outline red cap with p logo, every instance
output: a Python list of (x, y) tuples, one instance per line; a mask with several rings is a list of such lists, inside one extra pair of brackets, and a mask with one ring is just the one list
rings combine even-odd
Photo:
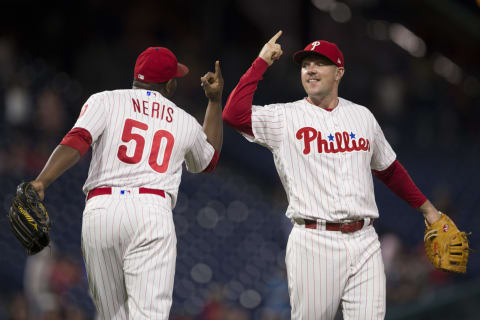
[(302, 60), (308, 56), (313, 55), (319, 55), (324, 56), (333, 62), (336, 66), (340, 67), (344, 67), (344, 59), (343, 54), (337, 46), (336, 44), (323, 40), (316, 40), (309, 44), (302, 50), (296, 52), (293, 56), (294, 61), (298, 64), (301, 64)]

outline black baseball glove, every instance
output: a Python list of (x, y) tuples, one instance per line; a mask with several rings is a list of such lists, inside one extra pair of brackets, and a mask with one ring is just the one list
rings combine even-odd
[(17, 188), (15, 197), (9, 210), (8, 217), (12, 231), (25, 249), (28, 255), (33, 255), (39, 252), (49, 244), (50, 240), (49, 236), (50, 224), (48, 213), (39, 196), (30, 183), (22, 182)]

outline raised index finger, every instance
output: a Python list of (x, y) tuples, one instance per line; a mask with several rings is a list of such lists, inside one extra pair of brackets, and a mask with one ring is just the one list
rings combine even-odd
[(273, 44), (274, 42), (275, 44), (278, 39), (282, 34), (282, 30), (281, 30), (277, 32), (268, 42)]
[(222, 77), (221, 69), (220, 68), (220, 64), (218, 60), (217, 60), (215, 64), (215, 73), (218, 77)]

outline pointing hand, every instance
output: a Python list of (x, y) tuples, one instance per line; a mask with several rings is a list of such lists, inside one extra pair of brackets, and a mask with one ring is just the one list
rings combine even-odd
[(259, 58), (260, 57), (267, 62), (270, 67), (272, 65), (274, 61), (278, 60), (283, 53), (280, 44), (275, 43), (282, 34), (282, 31), (280, 30), (265, 44), (259, 54)]
[(216, 61), (215, 66), (215, 73), (209, 72), (202, 77), (201, 78), (201, 85), (205, 92), (206, 97), (210, 100), (217, 101), (221, 101), (224, 82), (221, 71), (219, 61)]

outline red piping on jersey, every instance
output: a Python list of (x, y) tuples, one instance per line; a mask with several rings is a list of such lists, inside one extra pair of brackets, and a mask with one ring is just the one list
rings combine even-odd
[(375, 176), (384, 183), (387, 187), (401, 198), (406, 201), (409, 205), (416, 209), (426, 202), (427, 199), (415, 184), (404, 167), (400, 163), (397, 159), (386, 169), (382, 171), (372, 170)]
[(214, 171), (219, 160), (219, 152), (218, 154), (216, 150), (209, 164), (204, 170), (203, 172), (207, 172), (208, 173)]
[(60, 145), (66, 145), (71, 147), (79, 151), (82, 157), (88, 150), (91, 145), (92, 141), (92, 137), (90, 133), (86, 129), (82, 128), (73, 128), (66, 134), (60, 143)]
[[(328, 109), (330, 108), (319, 107), (326, 111), (331, 112), (336, 108)], [(317, 105), (313, 104), (309, 97), (304, 98), (308, 101), (306, 102), (308, 102), (313, 105), (315, 106)]]
[(252, 103), (254, 94), (257, 88), (258, 83), (261, 79), (268, 67), (268, 63), (261, 58), (259, 56), (252, 64), (250, 68), (246, 72), (240, 79), (237, 85), (230, 95), (223, 111), (222, 118), (227, 124), (242, 132), (253, 136), (252, 124), (251, 120), (252, 112)]

